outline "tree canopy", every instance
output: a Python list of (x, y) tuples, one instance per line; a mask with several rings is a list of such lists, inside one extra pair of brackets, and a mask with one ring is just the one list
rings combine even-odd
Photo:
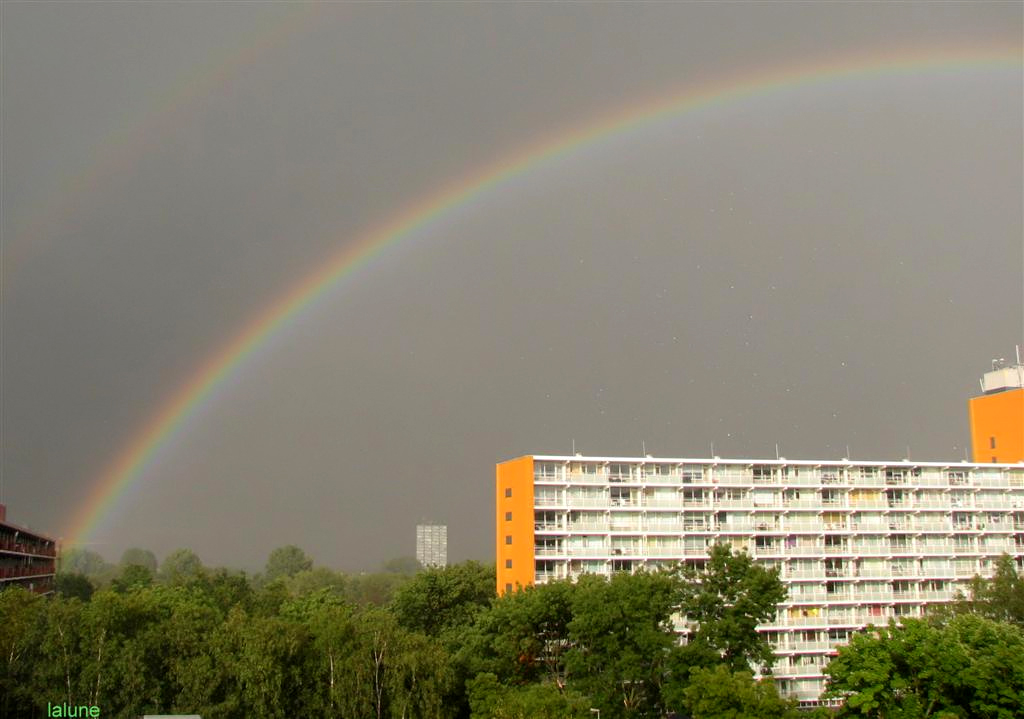
[(679, 606), (688, 621), (694, 624), (689, 642), (719, 654), (734, 671), (748, 670), (750, 666), (769, 669), (774, 661), (773, 649), (755, 628), (774, 619), (778, 604), (786, 598), (786, 589), (779, 580), (777, 568), (770, 570), (755, 564), (746, 552), (733, 553), (728, 546), (720, 544), (711, 547), (706, 565), (687, 564), (680, 568)]
[(170, 583), (183, 583), (197, 578), (203, 572), (203, 564), (199, 557), (190, 549), (182, 548), (173, 551), (165, 557), (160, 567), (160, 574), (163, 581)]
[[(755, 680), (752, 670), (771, 657), (755, 626), (770, 619), (783, 592), (777, 576), (724, 547), (714, 547), (707, 562), (672, 571), (619, 573), (552, 582), (495, 597), (494, 567), (471, 562), (404, 575), (397, 573), (345, 574), (311, 564), (302, 550), (281, 553), (280, 574), (270, 583), (232, 570), (205, 568), (194, 553), (181, 549), (169, 555), (155, 576), (143, 563), (124, 561), (115, 573), (97, 557), (79, 553), (70, 564), (109, 573), (101, 581), (61, 569), (56, 596), (44, 599), (14, 587), (0, 593), (0, 717), (38, 716), (50, 702), (101, 705), (105, 716), (132, 718), (147, 713), (198, 713), (209, 719), (245, 716), (257, 719), (302, 716), (456, 719), (567, 719), (600, 715), (605, 719), (663, 718), (673, 712), (696, 719), (792, 719), (799, 715), (791, 702), (781, 699), (771, 678)], [(992, 580), (977, 580), (973, 594), (952, 612), (859, 632), (827, 668), (838, 717), (1002, 719), (1018, 716), (1024, 703), (1024, 629), (1015, 624), (1018, 575), (1005, 561)]]
[(827, 667), (830, 695), (844, 700), (844, 715), (893, 719), (915, 719), (934, 716), (1006, 719), (1019, 716), (1024, 703), (1024, 635), (1018, 627), (972, 614), (959, 614), (946, 622), (911, 619), (862, 632), (854, 636)]
[(140, 548), (130, 548), (125, 550), (121, 557), (120, 566), (125, 567), (132, 565), (140, 566), (149, 570), (151, 574), (156, 574), (158, 566), (157, 558), (153, 552), (149, 550)]
[(313, 566), (313, 562), (300, 547), (292, 545), (286, 545), (273, 550), (268, 558), (265, 569), (265, 575), (266, 581), (270, 582), (276, 579), (292, 577), (300, 572), (311, 570)]

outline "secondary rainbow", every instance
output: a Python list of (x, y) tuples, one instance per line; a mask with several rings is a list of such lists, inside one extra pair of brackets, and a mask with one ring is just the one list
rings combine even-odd
[[(285, 8), (284, 16), (265, 19), (233, 46), (222, 48), (178, 77), (152, 101), (136, 112), (127, 114), (109, 134), (96, 142), (93, 161), (88, 163), (82, 172), (61, 177), (52, 192), (46, 194), (26, 215), (29, 219), (24, 226), (14, 228), (4, 247), (4, 262), (8, 268), (16, 268), (43, 244), (49, 242), (55, 228), (70, 220), (76, 209), (86, 204), (92, 194), (109, 186), (114, 180), (127, 174), (146, 154), (151, 145), (186, 121), (188, 112), (195, 109), (195, 100), (210, 97), (230, 86), (242, 71), (255, 65), (263, 55), (286, 44), (290, 38), (311, 26), (321, 14), (322, 5), (296, 3)], [(17, 280), (17, 273), (8, 270), (7, 281)]]
[(938, 71), (956, 71), (1002, 67), (1019, 70), (1022, 64), (1021, 46), (993, 48), (942, 48), (887, 55), (859, 55), (799, 66), (781, 67), (742, 77), (726, 78), (691, 86), (609, 114), (549, 136), (453, 182), (403, 208), (393, 218), (349, 242), (323, 264), (253, 317), (230, 341), (199, 366), (188, 381), (175, 392), (104, 471), (90, 495), (71, 522), (66, 533), (69, 545), (83, 542), (114, 505), (122, 492), (142, 475), (156, 452), (173, 438), (176, 433), (227, 377), (237, 372), (249, 356), (266, 343), (283, 325), (370, 261), (384, 248), (406, 239), (457, 208), (471, 202), (510, 179), (598, 141), (673, 116), (714, 105), (738, 101), (804, 85), (825, 84), (852, 77)]

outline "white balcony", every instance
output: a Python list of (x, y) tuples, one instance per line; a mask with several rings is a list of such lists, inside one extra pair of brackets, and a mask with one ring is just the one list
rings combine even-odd
[(600, 546), (569, 546), (566, 550), (566, 554), (571, 557), (598, 558), (606, 558), (609, 554), (609, 548)]
[(773, 669), (773, 675), (776, 677), (814, 677), (821, 676), (825, 664), (811, 664), (796, 666), (790, 666), (779, 662)]
[(784, 520), (783, 531), (802, 532), (809, 532), (822, 533), (824, 530), (822, 523), (817, 521), (792, 521)]
[(581, 532), (592, 531), (605, 532), (609, 531), (609, 523), (606, 521), (602, 522), (577, 522), (569, 523), (567, 528), (569, 532)]

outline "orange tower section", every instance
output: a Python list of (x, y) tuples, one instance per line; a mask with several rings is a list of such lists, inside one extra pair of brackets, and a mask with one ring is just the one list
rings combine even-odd
[(989, 462), (1012, 463), (1024, 461), (1024, 389), (1015, 389), (969, 399), (969, 410), (971, 429), (972, 456), (974, 462)]
[(497, 464), (496, 471), (496, 560), (497, 590), (499, 595), (533, 584), (535, 571), (534, 558), (534, 461), (532, 456), (526, 456)]
[(992, 371), (986, 373), (981, 380), (982, 395), (970, 399), (968, 404), (971, 432), (971, 441), (973, 461), (978, 463), (987, 462), (1012, 463), (1024, 461), (1024, 367), (1018, 360), (1017, 365), (1001, 366), (996, 363)]

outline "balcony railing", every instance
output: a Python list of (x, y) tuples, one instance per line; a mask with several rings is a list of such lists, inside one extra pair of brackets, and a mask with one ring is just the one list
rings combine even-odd
[(53, 565), (45, 566), (29, 565), (26, 566), (0, 567), (0, 580), (7, 579), (16, 579), (33, 577), (51, 575), (56, 574)]
[(27, 555), (55, 558), (57, 554), (55, 547), (50, 547), (34, 542), (15, 541), (12, 539), (0, 538), (0, 551), (10, 552)]

